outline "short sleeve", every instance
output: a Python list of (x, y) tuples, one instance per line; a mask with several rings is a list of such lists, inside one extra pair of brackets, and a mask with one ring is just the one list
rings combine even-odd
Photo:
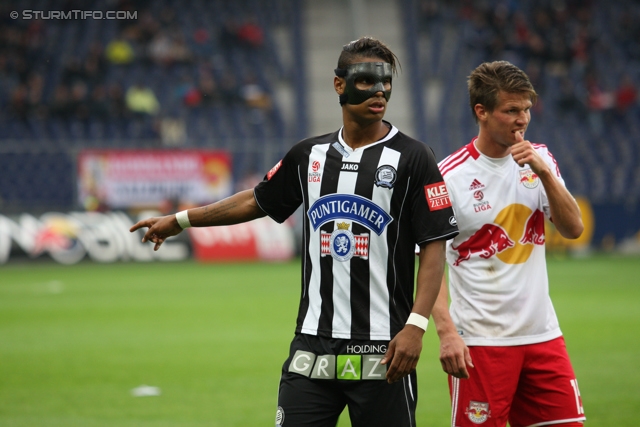
[(414, 180), (410, 187), (412, 206), (413, 227), (416, 238), (416, 243), (420, 244), (435, 240), (448, 240), (458, 235), (458, 229), (448, 190), (439, 169), (432, 150), (422, 143), (424, 149), (418, 151), (412, 159), (412, 164)]
[(293, 214), (302, 203), (302, 192), (299, 173), (300, 155), (302, 147), (300, 145), (296, 145), (269, 172), (265, 175), (264, 180), (257, 185), (254, 190), (254, 196), (259, 206), (266, 214), (277, 222), (282, 223)]

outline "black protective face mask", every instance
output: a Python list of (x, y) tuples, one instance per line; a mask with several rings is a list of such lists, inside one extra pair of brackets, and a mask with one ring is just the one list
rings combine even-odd
[[(391, 98), (391, 89), (385, 91), (384, 84), (385, 81), (391, 81), (392, 77), (392, 69), (391, 64), (382, 62), (364, 62), (349, 65), (346, 69), (334, 69), (336, 76), (345, 78), (346, 82), (346, 92), (339, 96), (340, 106), (348, 103), (352, 105), (357, 105), (362, 103), (373, 96), (378, 92), (382, 92), (387, 101)], [(355, 79), (366, 77), (375, 83), (369, 90), (360, 90), (355, 87)]]

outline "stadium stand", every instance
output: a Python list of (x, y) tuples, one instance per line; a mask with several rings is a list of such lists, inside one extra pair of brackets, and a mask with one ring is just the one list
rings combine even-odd
[[(0, 3), (0, 208), (5, 212), (44, 208), (72, 208), (75, 204), (75, 157), (82, 148), (222, 148), (234, 153), (235, 180), (273, 164), (292, 143), (308, 135), (305, 82), (303, 2), (284, 0), (194, 0), (187, 4), (174, 0), (120, 0), (116, 2), (86, 1), (7, 0)], [(439, 159), (470, 140), (475, 130), (467, 105), (465, 81), (469, 72), (483, 60), (508, 59), (528, 72), (541, 95), (528, 138), (553, 146), (570, 189), (596, 203), (639, 204), (640, 196), (640, 114), (637, 91), (640, 86), (640, 4), (636, 1), (521, 0), (396, 0), (402, 11), (406, 57), (402, 59), (413, 87), (424, 88), (411, 93), (416, 135), (432, 145)], [(120, 12), (136, 12), (136, 19), (11, 19), (11, 11), (85, 10), (106, 11), (105, 4)], [(289, 86), (293, 108), (284, 108), (280, 91)]]
[[(61, 163), (70, 167), (64, 174), (73, 174), (74, 156), (82, 148), (218, 148), (234, 151), (240, 144), (245, 150), (234, 155), (234, 168), (239, 174), (263, 166), (260, 153), (271, 153), (270, 164), (289, 146), (300, 130), (285, 122), (275, 91), (276, 84), (291, 82), (291, 69), (296, 64), (284, 64), (276, 38), (277, 31), (293, 34), (296, 3), (280, 0), (192, 1), (187, 4), (176, 0), (150, 1), (143, 0), (54, 2), (33, 0), (3, 2), (0, 6), (0, 149), (3, 153), (3, 163), (15, 165), (12, 169), (3, 169), (1, 181), (6, 184), (0, 192), (3, 210), (57, 206), (73, 207), (74, 186), (57, 174)], [(77, 18), (80, 11), (100, 11), (103, 19)], [(113, 10), (136, 19), (104, 19), (107, 10)], [(76, 14), (73, 19), (56, 19), (57, 12)], [(41, 181), (32, 173), (34, 169), (44, 170)], [(67, 185), (64, 195), (56, 188)], [(11, 18), (10, 12), (20, 13), (17, 19)], [(41, 156), (43, 150), (54, 155)]]
[(507, 59), (528, 72), (541, 98), (533, 110), (533, 123), (527, 136), (533, 141), (549, 144), (560, 159), (565, 180), (575, 194), (588, 197), (593, 203), (616, 203), (636, 206), (640, 200), (640, 105), (637, 98), (640, 85), (640, 28), (637, 24), (640, 14), (640, 5), (637, 1), (625, 0), (619, 2), (564, 0), (482, 1), (402, 0), (404, 23), (410, 56), (418, 59), (419, 79), (413, 83), (418, 87), (435, 88), (433, 92), (414, 92), (415, 111), (426, 111), (417, 120), (425, 124), (418, 131), (421, 138), (433, 145), (439, 158), (468, 142), (476, 132), (469, 110), (465, 82), (470, 71), (483, 61)]

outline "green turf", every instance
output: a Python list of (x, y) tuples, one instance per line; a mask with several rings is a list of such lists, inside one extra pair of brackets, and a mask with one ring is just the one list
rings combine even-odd
[[(0, 266), (0, 427), (60, 427), (274, 426), (277, 387), (281, 365), (287, 354), (296, 316), (300, 275), (298, 263), (207, 265), (191, 263), (105, 264), (86, 263), (70, 267), (45, 263)], [(552, 294), (580, 384), (589, 426), (637, 426), (635, 411), (640, 407), (640, 371), (637, 367), (640, 350), (637, 332), (640, 328), (640, 258), (599, 257), (576, 260), (549, 260)], [(420, 366), (419, 426), (449, 426), (449, 408), (446, 378), (439, 368), (437, 341), (432, 327), (427, 334)], [(130, 390), (143, 384), (160, 387), (161, 396), (133, 397)], [(340, 427), (350, 426), (348, 419), (342, 417)]]

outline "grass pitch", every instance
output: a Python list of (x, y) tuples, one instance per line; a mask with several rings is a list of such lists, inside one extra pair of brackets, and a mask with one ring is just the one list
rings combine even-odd
[[(0, 425), (8, 427), (127, 427), (274, 426), (278, 375), (293, 334), (300, 286), (300, 263), (268, 264), (126, 263), (103, 265), (86, 262), (75, 266), (40, 263), (0, 266)], [(640, 324), (640, 259), (600, 256), (586, 259), (549, 259), (552, 296), (580, 385), (589, 427), (635, 426), (640, 400), (636, 385), (640, 384), (640, 340), (636, 337)], [(437, 339), (433, 327), (428, 330), (419, 369), (420, 390), (418, 426), (449, 426), (450, 413), (446, 377), (439, 367)], [(133, 397), (131, 390), (144, 384), (160, 388), (160, 396)], [(350, 426), (347, 416), (341, 417), (340, 427)]]

